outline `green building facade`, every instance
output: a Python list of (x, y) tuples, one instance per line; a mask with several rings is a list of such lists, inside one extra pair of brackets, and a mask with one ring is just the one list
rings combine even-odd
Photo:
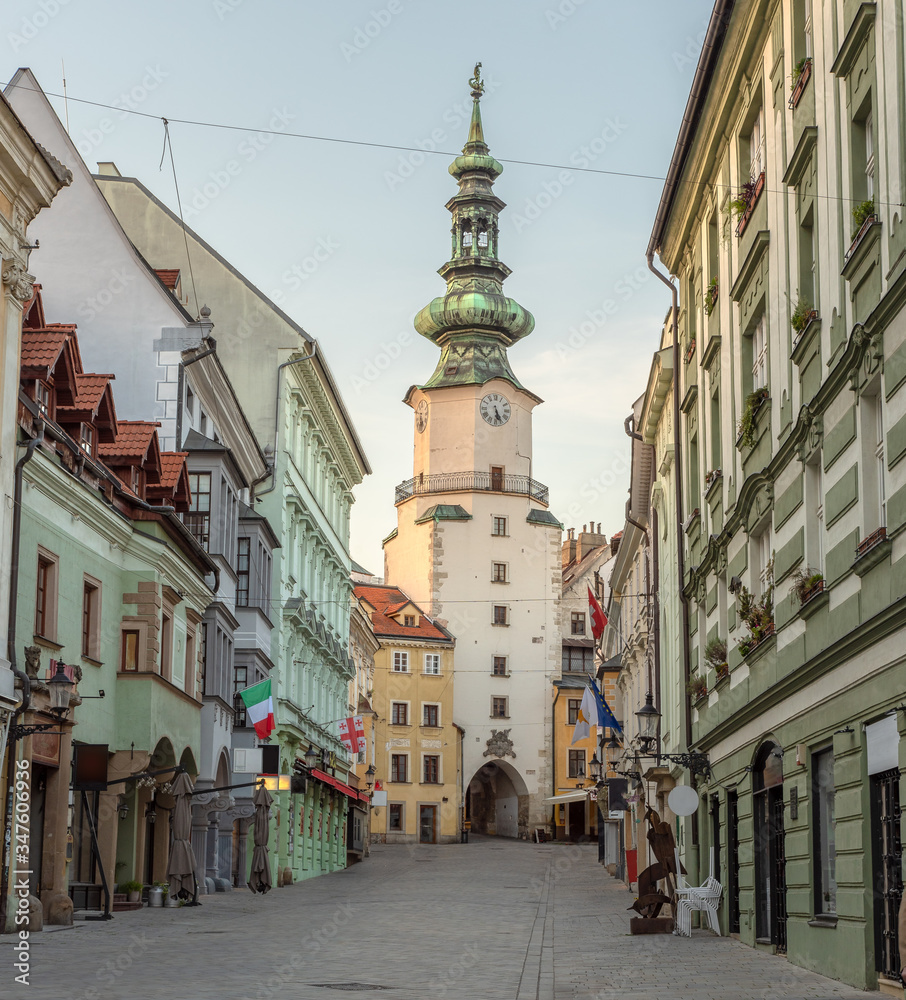
[[(692, 746), (709, 754), (712, 776), (698, 783), (703, 803), (681, 832), (687, 866), (704, 877), (712, 848), (723, 886), (722, 927), (752, 946), (784, 953), (796, 964), (864, 988), (874, 988), (897, 972), (896, 913), (902, 888), (901, 806), (906, 758), (906, 462), (906, 237), (902, 226), (906, 157), (902, 8), (892, 1), (819, 7), (806, 0), (717, 1), (650, 243), (679, 289), (680, 474), (683, 478), (684, 598), (688, 604), (689, 677), (664, 678), (667, 687), (687, 681)], [(681, 621), (680, 606), (661, 603), (665, 620)], [(661, 579), (676, 568), (662, 562)]]

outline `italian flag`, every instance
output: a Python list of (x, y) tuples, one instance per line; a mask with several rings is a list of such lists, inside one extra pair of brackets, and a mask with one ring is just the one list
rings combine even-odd
[(271, 691), (271, 680), (268, 679), (239, 692), (247, 710), (248, 716), (252, 723), (259, 739), (267, 739), (275, 728), (275, 722), (273, 702)]

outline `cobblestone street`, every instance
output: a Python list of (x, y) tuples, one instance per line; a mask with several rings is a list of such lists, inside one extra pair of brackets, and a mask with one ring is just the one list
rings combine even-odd
[(786, 1000), (881, 996), (854, 990), (728, 940), (698, 930), (691, 941), (670, 936), (630, 937), (628, 931), (630, 893), (596, 863), (596, 846), (543, 845), (475, 838), (469, 846), (376, 846), (369, 860), (351, 869), (256, 897), (246, 890), (204, 898), (202, 908), (148, 909), (118, 915), (112, 922), (85, 923), (32, 936), (30, 987), (16, 985), (12, 936), (0, 938), (0, 998), (40, 1000), (143, 1000), (203, 998), (265, 1000), (326, 1000), (375, 994), (397, 1000), (669, 1000), (698, 997), (714, 1000)]

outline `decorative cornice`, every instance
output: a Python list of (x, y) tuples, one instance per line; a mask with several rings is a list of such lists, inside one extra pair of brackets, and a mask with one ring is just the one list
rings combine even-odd
[(790, 160), (786, 171), (782, 179), (783, 184), (793, 187), (798, 185), (817, 145), (818, 131), (817, 126), (807, 126), (804, 130)]
[(34, 293), (35, 276), (28, 273), (21, 263), (14, 260), (6, 263), (2, 270), (2, 281), (4, 285), (8, 286), (10, 294), (16, 299), (22, 302), (28, 301)]
[(730, 290), (730, 296), (733, 301), (739, 302), (750, 280), (757, 270), (763, 256), (767, 251), (770, 240), (770, 231), (762, 230), (756, 234), (751, 248), (745, 260), (739, 270), (736, 278)]
[(859, 9), (831, 67), (831, 73), (840, 78), (847, 76), (851, 70), (860, 51), (875, 21), (877, 4), (873, 2), (863, 2)]

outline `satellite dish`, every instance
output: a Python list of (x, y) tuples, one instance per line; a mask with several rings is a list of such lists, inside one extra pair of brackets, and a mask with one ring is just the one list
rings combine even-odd
[(700, 800), (698, 792), (690, 786), (681, 785), (673, 788), (669, 793), (667, 801), (669, 808), (678, 816), (687, 816), (693, 814), (699, 808)]

